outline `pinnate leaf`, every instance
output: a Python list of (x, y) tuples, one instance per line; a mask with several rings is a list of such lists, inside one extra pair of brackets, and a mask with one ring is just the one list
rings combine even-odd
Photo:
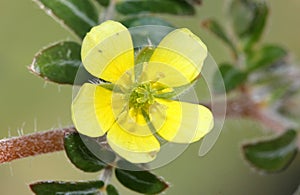
[[(219, 69), (221, 74), (222, 75), (226, 90), (226, 92), (228, 92), (234, 89), (243, 83), (247, 78), (247, 74), (231, 65), (226, 63), (219, 65)], [(220, 89), (218, 89), (218, 83), (216, 83), (214, 84), (216, 92), (221, 92), (222, 88)], [(216, 75), (214, 81), (215, 82), (217, 82)]]
[(231, 17), (233, 28), (236, 34), (240, 37), (241, 37), (248, 32), (247, 31), (251, 25), (252, 21), (254, 17), (254, 12), (251, 5), (252, 4), (251, 1), (247, 0), (232, 0), (230, 5), (229, 8), (229, 14)]
[(203, 21), (202, 25), (210, 31), (219, 38), (231, 48), (235, 55), (237, 55), (237, 52), (235, 46), (231, 40), (230, 39), (222, 25), (217, 22), (216, 20), (212, 19), (208, 19), (204, 21)]
[(297, 153), (297, 147), (295, 143), (297, 136), (297, 132), (294, 130), (288, 130), (283, 134), (273, 139), (261, 141), (256, 143), (247, 144), (243, 146), (243, 152), (246, 159), (249, 163), (258, 169), (267, 172), (277, 172), (282, 170), (286, 168), (292, 161), (295, 157)]
[(117, 190), (113, 185), (109, 184), (110, 185), (107, 185), (106, 189), (107, 195), (119, 195), (118, 191)]
[(164, 191), (168, 188), (168, 184), (161, 178), (158, 177), (149, 171), (143, 170), (138, 171), (126, 170), (115, 168), (115, 173), (116, 177), (120, 183), (121, 183), (126, 187), (134, 191), (145, 194), (156, 194), (160, 193)]
[[(68, 157), (75, 166), (80, 169), (86, 172), (96, 172), (101, 170), (107, 166), (108, 165), (94, 155), (86, 146), (82, 140), (81, 136), (77, 133), (70, 133), (65, 136), (64, 141), (65, 150)], [(99, 147), (99, 152), (104, 152), (108, 154), (106, 155), (109, 155), (110, 160), (113, 161), (115, 157), (113, 153), (110, 152), (105, 150), (98, 145), (94, 147)], [(91, 142), (94, 140), (88, 140)]]
[(266, 23), (269, 11), (269, 8), (264, 0), (253, 1), (255, 0), (233, 0), (230, 6), (229, 14), (230, 14), (233, 21), (233, 26), (235, 33), (239, 36), (243, 43), (244, 47), (246, 51), (250, 49), (260, 38), (265, 28)]
[(195, 14), (195, 10), (194, 7), (187, 2), (182, 0), (133, 0), (135, 1), (129, 0), (123, 0), (125, 1), (121, 1), (116, 4), (116, 8), (118, 12), (125, 15), (129, 15), (143, 13), (164, 13), (178, 15), (191, 15)]
[(98, 23), (98, 14), (93, 4), (88, 0), (35, 0), (36, 3), (39, 4), (42, 9), (48, 14), (56, 19), (61, 23), (65, 25), (78, 36), (82, 39), (90, 29)]
[(34, 183), (30, 185), (31, 190), (37, 195), (59, 195), (57, 194), (65, 195), (69, 194), (76, 195), (95, 195), (99, 193), (99, 189), (103, 187), (104, 183), (101, 181), (95, 181), (75, 182), (69, 182), (49, 181), (43, 181), (45, 182), (40, 182)]
[(260, 68), (264, 68), (269, 66), (283, 59), (288, 54), (286, 50), (279, 46), (275, 45), (265, 45), (260, 49), (256, 51), (252, 52), (253, 53), (249, 55), (248, 60), (247, 67), (248, 65), (248, 71), (252, 71)]
[(265, 28), (269, 11), (266, 2), (262, 1), (261, 2), (255, 3), (252, 5), (255, 7), (254, 10), (254, 16), (250, 26), (245, 35), (246, 42), (245, 45), (245, 50), (247, 50), (258, 41), (259, 41), (263, 32)]
[(37, 75), (47, 80), (61, 84), (73, 84), (75, 79), (76, 75), (78, 69), (81, 64), (81, 60), (80, 53), (81, 47), (78, 43), (69, 41), (60, 42), (53, 45), (42, 50), (36, 54), (32, 63), (30, 67), (30, 70)]

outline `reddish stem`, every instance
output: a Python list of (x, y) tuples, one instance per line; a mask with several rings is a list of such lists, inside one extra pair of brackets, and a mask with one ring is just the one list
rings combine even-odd
[(34, 156), (42, 154), (60, 151), (64, 149), (63, 139), (65, 132), (75, 132), (74, 126), (69, 128), (60, 129), (43, 132), (40, 132), (24, 136), (12, 138), (8, 139), (0, 140), (0, 163), (10, 162), (14, 160), (31, 156)]
[[(69, 128), (59, 129), (50, 131), (34, 133), (34, 134), (18, 137), (8, 139), (0, 140), (0, 163), (9, 162), (18, 159), (36, 155), (60, 151), (64, 149), (63, 138), (65, 133), (77, 131), (73, 126)], [(227, 117), (233, 117), (248, 118), (256, 120), (268, 128), (269, 128), (275, 132), (281, 133), (287, 129), (287, 126), (271, 116), (266, 113), (262, 112), (261, 106), (257, 103), (255, 103), (243, 90), (243, 95), (239, 98), (227, 101), (227, 111), (226, 113)], [(215, 113), (217, 118), (222, 113)], [(298, 144), (300, 146), (300, 140)], [(219, 105), (215, 105), (216, 107)]]

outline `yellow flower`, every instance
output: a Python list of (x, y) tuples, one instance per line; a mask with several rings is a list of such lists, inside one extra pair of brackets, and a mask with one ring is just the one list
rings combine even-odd
[(145, 163), (154, 160), (161, 147), (162, 138), (167, 141), (179, 143), (191, 143), (197, 141), (209, 132), (213, 126), (213, 116), (209, 109), (201, 105), (178, 101), (171, 98), (172, 94), (176, 96), (176, 90), (188, 85), (195, 81), (200, 73), (204, 61), (207, 55), (207, 49), (205, 45), (200, 39), (187, 29), (176, 29), (164, 37), (156, 48), (147, 47), (141, 50), (138, 55), (135, 55), (132, 38), (126, 27), (116, 21), (107, 21), (91, 29), (83, 41), (81, 53), (83, 64), (87, 71), (97, 78), (101, 78), (109, 83), (85, 83), (80, 89), (72, 104), (72, 118), (75, 126), (80, 133), (92, 137), (98, 137), (106, 134), (108, 143), (115, 152), (125, 159), (133, 163)]

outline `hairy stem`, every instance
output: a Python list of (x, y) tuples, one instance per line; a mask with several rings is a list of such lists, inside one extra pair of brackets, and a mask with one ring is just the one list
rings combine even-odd
[(236, 99), (230, 100), (227, 103), (227, 108), (226, 115), (227, 117), (236, 118), (248, 118), (254, 120), (258, 122), (267, 128), (276, 133), (282, 133), (286, 130), (292, 127), (292, 123), (281, 118), (274, 113), (263, 108), (260, 102), (254, 102), (250, 97), (246, 95), (242, 95), (241, 97)]
[[(64, 150), (63, 138), (65, 133), (77, 131), (73, 126), (68, 128), (58, 129), (49, 131), (41, 132), (36, 133), (24, 136), (7, 139), (0, 140), (0, 163), (10, 162), (17, 159), (48, 153)], [(241, 97), (230, 100), (227, 101), (227, 109), (226, 116), (232, 118), (249, 118), (257, 121), (269, 129), (277, 133), (281, 133), (289, 128), (289, 124), (282, 120), (279, 120), (276, 116), (264, 111), (259, 103), (254, 102), (248, 95), (244, 93)], [(214, 113), (217, 118), (220, 113)], [(300, 140), (298, 144), (300, 146)], [(216, 107), (219, 105), (215, 105)]]
[(43, 132), (39, 132), (32, 134), (24, 136), (0, 140), (0, 163), (10, 162), (14, 160), (31, 156), (34, 156), (42, 154), (54, 152), (63, 150), (64, 148), (63, 140), (64, 134), (68, 132), (72, 132), (76, 131), (74, 127), (69, 127), (71, 128), (66, 128), (47, 131)]
[(103, 169), (99, 178), (101, 181), (104, 181), (106, 187), (109, 183), (112, 175), (113, 167), (111, 166), (106, 167), (104, 170)]

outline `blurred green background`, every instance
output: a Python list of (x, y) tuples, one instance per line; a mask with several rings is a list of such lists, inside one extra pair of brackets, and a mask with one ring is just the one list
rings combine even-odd
[[(0, 0), (0, 7), (0, 107), (0, 137), (16, 136), (20, 133), (28, 134), (37, 131), (71, 125), (70, 109), (72, 87), (68, 86), (60, 86), (50, 83), (46, 83), (41, 79), (29, 73), (27, 69), (35, 53), (48, 44), (60, 40), (74, 40), (74, 36), (64, 29), (41, 10), (30, 0), (16, 1)], [(171, 187), (165, 194), (179, 195), (186, 194), (192, 195), (207, 194), (218, 195), (222, 194), (227, 195), (254, 194), (263, 195), (267, 194), (278, 195), (292, 194), (300, 182), (300, 155), (287, 170), (280, 174), (265, 175), (254, 172), (243, 160), (240, 151), (240, 145), (247, 140), (252, 140), (262, 135), (269, 135), (268, 131), (263, 131), (260, 125), (254, 122), (245, 120), (227, 120), (221, 135), (213, 149), (205, 157), (198, 157), (199, 143), (192, 144), (179, 158), (166, 166), (155, 171), (171, 183)], [(96, 178), (97, 174), (87, 174), (78, 170), (71, 165), (63, 152), (59, 152), (20, 160), (7, 164), (0, 165), (0, 195), (21, 195), (32, 194), (28, 187), (29, 183), (39, 180), (80, 180)], [(299, 22), (300, 0), (274, 0), (270, 1), (271, 9), (271, 15), (265, 35), (265, 41), (281, 44), (291, 51), (296, 61), (300, 61), (300, 31)], [(202, 37), (217, 62), (221, 62), (227, 59), (228, 51), (215, 37), (199, 27), (202, 19), (212, 16), (226, 22), (224, 1), (216, 0), (205, 0), (203, 6), (199, 8), (197, 17), (168, 18), (170, 21), (178, 26), (186, 26)], [(122, 194), (134, 194), (126, 189), (118, 186)]]

